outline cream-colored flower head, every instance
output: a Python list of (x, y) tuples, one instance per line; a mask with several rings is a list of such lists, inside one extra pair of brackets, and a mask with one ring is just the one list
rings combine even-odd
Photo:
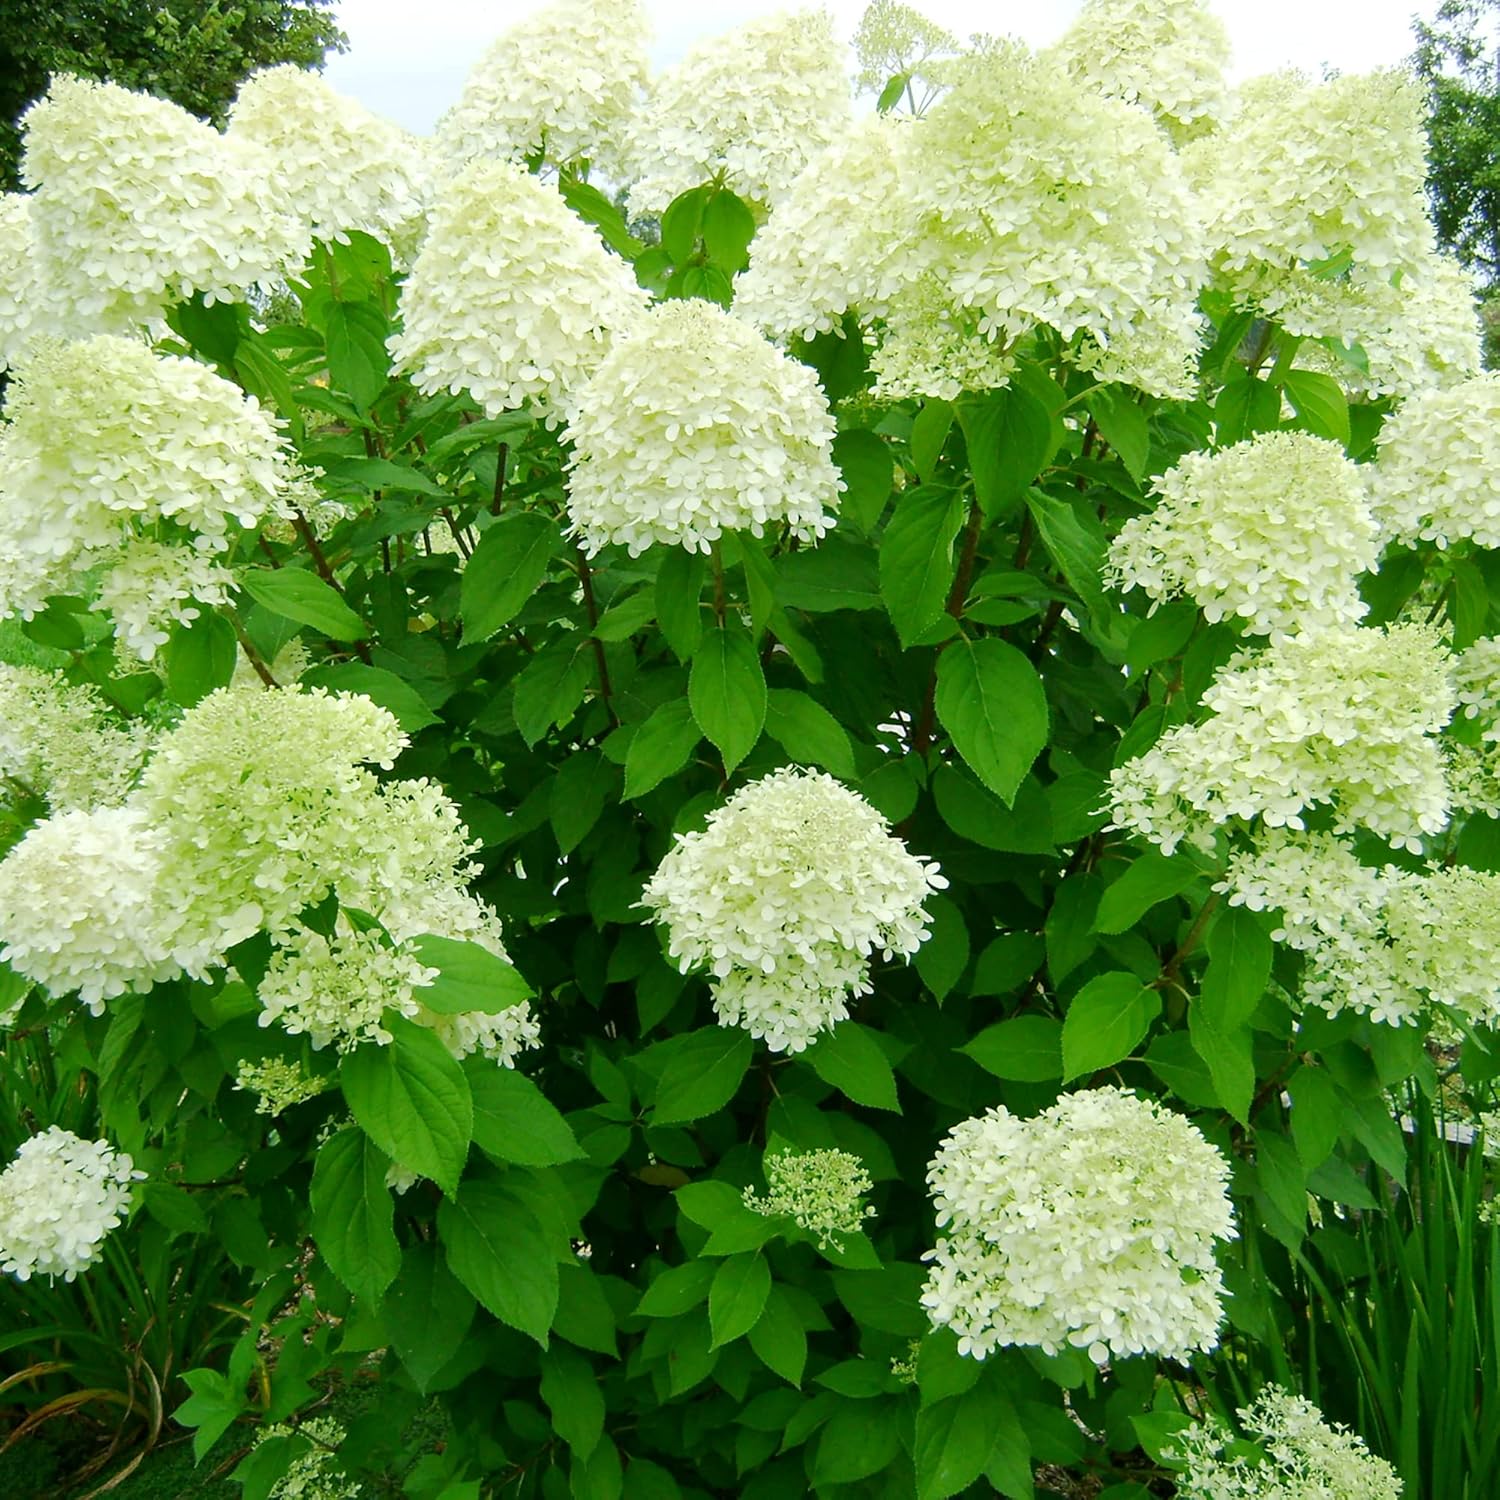
[(33, 194), (0, 193), (0, 373), (19, 367), (38, 343), (75, 332), (64, 314), (43, 265), (33, 215)]
[(1074, 77), (1103, 94), (1147, 109), (1178, 145), (1210, 131), (1230, 112), (1225, 73), (1230, 58), (1230, 38), (1224, 23), (1203, 0), (1087, 0), (1055, 52)]
[(1086, 1349), (1097, 1364), (1147, 1353), (1182, 1360), (1217, 1346), (1224, 1288), (1214, 1243), (1236, 1236), (1228, 1190), (1229, 1164), (1187, 1119), (1155, 1102), (1113, 1087), (1070, 1093), (1034, 1118), (1020, 1118), (1000, 1106), (958, 1125), (944, 1140), (927, 1173), (939, 1227), (947, 1232), (925, 1258), (933, 1263), (921, 1301), (934, 1325), (952, 1327), (961, 1353), (982, 1359), (997, 1348), (1021, 1344), (1054, 1353), (1069, 1346)]
[(861, 1233), (865, 1220), (876, 1212), (862, 1200), (873, 1184), (860, 1158), (842, 1150), (781, 1151), (766, 1155), (765, 1167), (768, 1189), (764, 1197), (747, 1187), (742, 1196), (747, 1207), (766, 1216), (788, 1216), (803, 1230), (815, 1236), (820, 1248), (842, 1249), (841, 1236)]
[(0, 1175), (0, 1270), (24, 1282), (34, 1275), (61, 1276), (68, 1283), (99, 1259), (104, 1238), (128, 1215), (134, 1182), (147, 1174), (134, 1170), (132, 1158), (102, 1140), (90, 1141), (56, 1125), (23, 1141), (10, 1165)]
[(419, 140), (332, 87), (322, 75), (291, 63), (256, 71), (240, 88), (229, 118), (227, 139), (247, 141), (262, 151), (274, 174), (274, 185), (294, 215), (318, 241), (346, 240), (350, 230), (368, 233), (398, 251), (414, 242), (424, 209), (429, 168)]
[[(276, 420), (234, 385), (192, 359), (155, 355), (143, 342), (106, 335), (70, 344), (52, 344), (32, 356), (7, 395), (8, 424), (0, 431), (0, 614), (30, 616), (42, 607), (48, 593), (69, 591), (75, 576), (107, 560), (145, 529), (164, 527), (206, 554), (227, 548), (233, 527), (252, 527), (280, 510), (293, 469)], [(144, 562), (122, 564), (138, 573)]]
[(854, 311), (865, 319), (885, 313), (893, 289), (888, 268), (905, 227), (898, 144), (909, 131), (909, 123), (891, 116), (871, 115), (861, 120), (808, 162), (780, 199), (751, 244), (749, 267), (735, 283), (734, 313), (777, 339), (797, 335), (807, 338), (836, 327), (845, 311)]
[(476, 162), (440, 189), (431, 212), (428, 233), (400, 296), (403, 328), (388, 341), (397, 364), (425, 394), (468, 391), (492, 417), (530, 403), (554, 418), (601, 360), (613, 336), (634, 324), (648, 303), (624, 262), (608, 254), (592, 229), (569, 210), (556, 190), (511, 162)]
[(785, 767), (743, 787), (710, 816), (703, 831), (682, 835), (646, 886), (642, 901), (670, 931), (670, 954), (684, 968), (709, 967), (719, 1022), (743, 1027), (774, 1051), (800, 1051), (848, 1015), (848, 997), (868, 993), (871, 956), (909, 958), (929, 935), (923, 900), (947, 884), (934, 863), (912, 855), (870, 804), (829, 775)]
[(175, 104), (119, 87), (63, 75), (54, 78), (47, 94), (24, 115), (23, 179), (35, 190), (33, 213), (49, 278), (67, 313), (96, 330), (125, 331), (153, 320), (166, 308), (199, 292), (213, 299), (235, 300), (249, 287), (274, 281), (303, 263), (308, 247), (308, 230), (290, 211), (277, 185), (274, 163), (256, 145), (222, 135)]
[(1378, 440), (1378, 459), (1372, 484), (1377, 513), (1383, 525), (1401, 542), (1435, 541), (1440, 547), (1469, 538), (1483, 548), (1500, 547), (1500, 470), (1494, 439), (1500, 417), (1500, 373), (1486, 372), (1455, 386), (1425, 390), (1409, 397), (1385, 423)]
[(632, 184), (627, 198), (632, 215), (658, 217), (676, 197), (722, 174), (727, 188), (763, 210), (775, 204), (815, 153), (845, 132), (852, 117), (850, 85), (828, 13), (810, 9), (760, 18), (694, 45), (683, 60), (655, 80), (646, 105), (634, 122), (627, 149)]
[(1240, 653), (1219, 670), (1202, 700), (1210, 718), (1170, 729), (1152, 748), (1109, 773), (1113, 825), (1136, 832), (1170, 852), (1184, 839), (1211, 844), (1214, 829), (1236, 819), (1270, 828), (1303, 829), (1305, 813), (1327, 805), (1340, 832), (1366, 828), (1400, 848), (1421, 849), (1423, 839), (1447, 826), (1449, 799), (1437, 735), (1457, 706), (1449, 654), (1433, 628), (1404, 623), (1381, 630), (1346, 628), (1283, 640), (1261, 651)]
[(233, 587), (233, 576), (200, 550), (136, 537), (126, 544), (99, 584), (97, 604), (114, 618), (116, 634), (125, 648), (147, 663), (154, 660), (160, 647), (167, 643), (173, 624), (191, 624), (205, 609), (227, 604)]
[(521, 162), (542, 159), (554, 165), (587, 162), (615, 178), (621, 171), (623, 139), (647, 84), (649, 27), (641, 0), (553, 0), (511, 27), (493, 43), (471, 70), (458, 101), (436, 124), (435, 153), (454, 170), (477, 158)]
[(1176, 1478), (1179, 1500), (1334, 1500), (1400, 1500), (1404, 1490), (1397, 1472), (1387, 1461), (1371, 1453), (1359, 1435), (1342, 1426), (1328, 1423), (1312, 1401), (1269, 1385), (1237, 1416), (1246, 1436), (1260, 1452), (1257, 1459), (1230, 1448), (1235, 1435), (1216, 1419), (1206, 1418), (1172, 1438), (1172, 1455), (1187, 1466)]
[(1140, 588), (1157, 602), (1186, 594), (1198, 604), (1209, 621), (1238, 616), (1250, 633), (1278, 638), (1356, 623), (1368, 611), (1357, 590), (1358, 575), (1377, 565), (1383, 537), (1373, 515), (1365, 478), (1336, 443), (1298, 432), (1270, 432), (1216, 452), (1191, 452), (1153, 483), (1157, 508), (1127, 521), (1110, 547), (1105, 576), (1115, 587)]
[(1053, 62), (1035, 58), (1013, 43), (994, 45), (966, 60), (954, 86), (904, 140), (906, 196), (916, 227), (899, 249), (893, 272), (912, 284), (931, 278), (949, 303), (978, 319), (979, 334), (1004, 347), (1041, 324), (1106, 348), (1155, 321), (1182, 339), (1184, 361), (1195, 351), (1199, 334), (1192, 309), (1207, 272), (1195, 206), (1170, 146), (1143, 111), (1087, 91)]
[(0, 776), (14, 783), (19, 791), (42, 797), (52, 812), (89, 809), (123, 802), (138, 774), (149, 742), (143, 732), (121, 726), (110, 717), (101, 694), (90, 684), (70, 684), (58, 673), (0, 663)]
[(1384, 276), (1419, 267), (1434, 242), (1425, 199), (1426, 139), (1423, 89), (1408, 73), (1394, 69), (1312, 83), (1294, 72), (1254, 79), (1241, 90), (1240, 109), (1222, 130), (1189, 148), (1184, 158), (1198, 185), (1215, 272), (1229, 288), (1252, 300), (1279, 276), (1305, 277), (1306, 267), (1348, 254), (1362, 273)]
[(814, 372), (780, 352), (747, 324), (705, 300), (674, 300), (657, 305), (611, 348), (577, 397), (566, 435), (574, 447), (569, 483), (569, 515), (587, 553), (618, 542), (635, 555), (655, 543), (704, 552), (726, 531), (748, 529), (757, 536), (783, 525), (803, 542), (816, 542), (831, 526), (842, 482), (832, 460), (833, 419)]

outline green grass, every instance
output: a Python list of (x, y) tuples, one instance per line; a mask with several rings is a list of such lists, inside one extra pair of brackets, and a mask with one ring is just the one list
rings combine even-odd
[[(121, 1470), (128, 1459), (106, 1466), (83, 1483), (69, 1483), (69, 1476), (88, 1460), (92, 1449), (92, 1436), (82, 1429), (43, 1432), (0, 1454), (0, 1495), (7, 1500), (80, 1500)], [(114, 1500), (238, 1500), (240, 1488), (225, 1477), (213, 1478), (246, 1443), (246, 1429), (229, 1432), (209, 1453), (201, 1466), (194, 1466), (187, 1435), (150, 1451), (133, 1472), (106, 1493)]]

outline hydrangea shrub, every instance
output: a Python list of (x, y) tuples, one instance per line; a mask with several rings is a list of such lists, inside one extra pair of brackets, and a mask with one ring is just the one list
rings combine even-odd
[[(26, 191), (0, 202), (0, 656), (0, 1018), (76, 1076), (92, 1141), (28, 1106), (0, 1184), (0, 1265), (12, 1278), (87, 1277), (144, 1237), (230, 1261), (256, 1288), (242, 1335), (220, 1363), (154, 1372), (199, 1449), (237, 1439), (246, 1496), (353, 1493), (394, 1471), (417, 1500), (1033, 1496), (1071, 1469), (1119, 1500), (1149, 1495), (1397, 1494), (1343, 1406), (1272, 1389), (1210, 1414), (1213, 1360), (1275, 1346), (1290, 1311), (1267, 1264), (1378, 1201), (1405, 1161), (1390, 1089), (1434, 1086), (1441, 1055), (1479, 1106), (1500, 1070), (1500, 687), (1493, 376), (1480, 373), (1474, 301), (1425, 220), (1419, 95), (1400, 74), (1226, 83), (1223, 30), (1199, 0), (1093, 0), (1053, 49), (952, 36), (882, 0), (859, 32), (876, 111), (856, 107), (828, 18), (812, 12), (752, 23), (650, 79), (638, 6), (566, 0), (499, 39), (429, 143), (410, 139), (310, 77), (279, 68), (248, 82), (223, 134), (127, 90), (61, 77), (27, 117)], [(311, 1407), (337, 1385), (374, 1392), (348, 1425)], [(400, 1435), (422, 1411), (444, 1436), (419, 1462)]]

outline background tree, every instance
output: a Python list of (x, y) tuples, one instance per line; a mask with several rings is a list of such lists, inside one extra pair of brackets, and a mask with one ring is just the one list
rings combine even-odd
[(93, 0), (58, 5), (51, 0), (9, 0), (0, 16), (0, 190), (19, 188), (20, 138), (16, 123), (27, 106), (44, 92), (51, 74), (66, 71), (146, 90), (171, 99), (204, 118), (220, 123), (242, 79), (257, 68), (284, 62), (319, 67), (330, 50), (343, 50), (347, 42), (326, 0)]
[(1411, 62), (1429, 90), (1430, 192), (1434, 221), (1440, 238), (1485, 285), (1487, 363), (1493, 365), (1496, 351), (1497, 279), (1500, 275), (1500, 54), (1495, 46), (1498, 0), (1443, 0), (1431, 25), (1417, 18), (1413, 23), (1418, 45)]

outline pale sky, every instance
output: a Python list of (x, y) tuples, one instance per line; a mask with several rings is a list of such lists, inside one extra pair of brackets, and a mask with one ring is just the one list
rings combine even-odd
[[(349, 53), (330, 59), (326, 76), (337, 87), (408, 128), (425, 134), (458, 94), (470, 65), (496, 35), (541, 5), (532, 0), (337, 0), (338, 19), (351, 40)], [(1316, 76), (1326, 64), (1344, 73), (1400, 62), (1412, 49), (1411, 17), (1414, 11), (1431, 16), (1437, 0), (1212, 0), (1229, 27), (1234, 46), (1233, 74), (1241, 78), (1292, 64)], [(915, 0), (917, 8), (961, 37), (975, 31), (1018, 35), (1036, 46), (1056, 40), (1080, 6), (1080, 0), (1027, 0), (1014, 6), (978, 4), (973, 0)], [(678, 59), (692, 42), (759, 15), (794, 6), (783, 0), (720, 0), (711, 6), (689, 0), (645, 0), (655, 30), (654, 63), (659, 68)], [(829, 5), (845, 38), (852, 34), (867, 0), (832, 0)]]

